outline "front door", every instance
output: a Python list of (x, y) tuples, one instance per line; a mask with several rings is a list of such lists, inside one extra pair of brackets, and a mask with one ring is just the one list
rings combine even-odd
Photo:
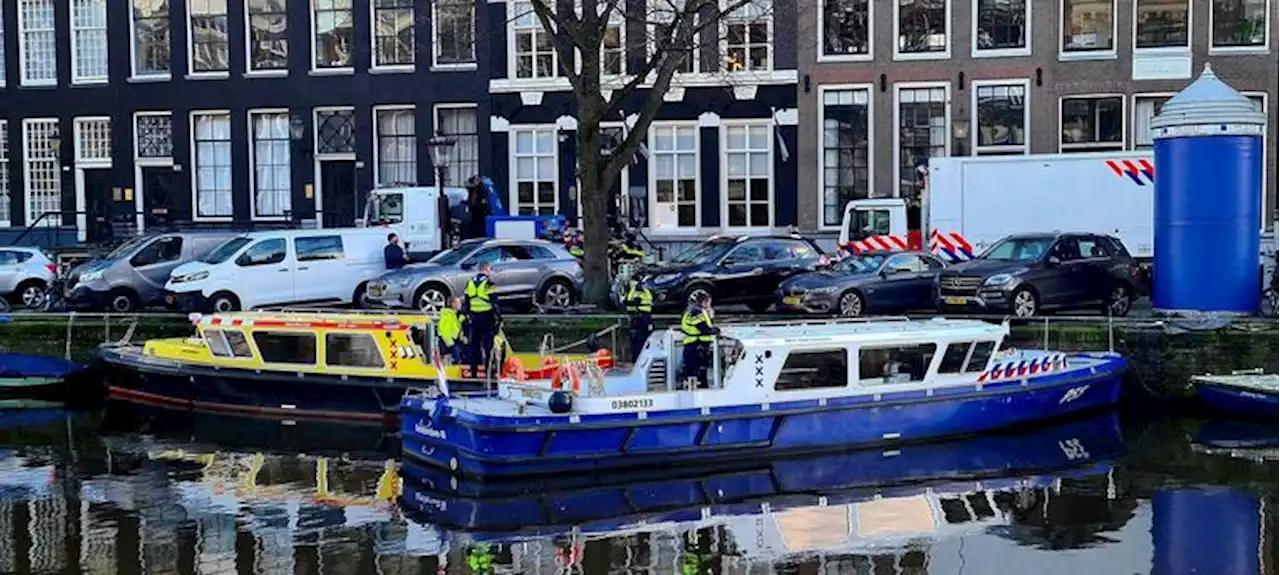
[(175, 173), (171, 167), (143, 167), (142, 171), (141, 192), (143, 201), (143, 215), (146, 226), (164, 228), (172, 221), (170, 212), (172, 205)]
[(113, 235), (112, 219), (115, 213), (112, 196), (111, 183), (111, 173), (109, 169), (87, 169), (82, 171), (84, 204), (86, 227), (86, 238), (89, 243), (109, 242)]
[(357, 216), (355, 188), (355, 162), (347, 160), (341, 161), (321, 161), (320, 166), (320, 192), (322, 196), (323, 219), (322, 223), (325, 228), (353, 227)]

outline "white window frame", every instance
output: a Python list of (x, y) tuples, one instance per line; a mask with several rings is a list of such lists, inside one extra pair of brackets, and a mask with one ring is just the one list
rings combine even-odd
[(945, 0), (946, 44), (945, 50), (936, 52), (923, 52), (919, 53), (909, 52), (905, 53), (901, 52), (899, 40), (900, 36), (900, 2), (893, 2), (893, 21), (891, 42), (893, 46), (893, 60), (900, 61), (950, 60), (953, 49), (953, 6), (954, 0)]
[[(722, 17), (719, 26), (720, 33), (719, 50), (721, 57), (720, 69), (726, 74), (744, 75), (767, 74), (775, 69), (777, 53), (775, 46), (776, 26), (774, 20), (775, 0), (750, 0), (746, 3), (741, 5), (732, 13), (723, 12), (735, 4), (735, 0), (721, 0), (719, 8), (722, 12)], [(757, 19), (739, 16), (739, 12), (752, 7), (756, 2), (768, 2), (767, 12), (762, 16), (766, 29), (767, 66), (762, 69), (756, 69), (749, 66), (751, 47), (759, 46), (749, 41), (749, 31), (745, 45), (747, 51), (743, 70), (735, 71), (726, 69), (728, 62), (728, 26), (732, 24), (742, 24), (748, 27), (758, 22)]]
[[(107, 19), (106, 0), (73, 0), (69, 19), (71, 28), (70, 52), (71, 64), (71, 84), (85, 84), (104, 83), (109, 80), (110, 52), (110, 39), (107, 27)], [(91, 32), (100, 32), (102, 40), (102, 54), (106, 67), (103, 74), (93, 75), (82, 75), (80, 70), (82, 62), (78, 56), (77, 41), (79, 35)], [(86, 1), (101, 8), (102, 27), (77, 27), (75, 18), (76, 4)]]
[[(339, 75), (354, 74), (354, 67), (357, 60), (354, 51), (351, 56), (351, 64), (347, 66), (331, 67), (322, 67), (317, 64), (317, 30), (316, 23), (317, 12), (315, 0), (308, 0), (308, 11), (309, 33), (308, 39), (309, 69), (311, 75)], [(357, 8), (354, 2), (351, 9), (353, 30), (352, 35), (354, 42), (357, 37), (354, 29), (355, 23), (354, 15)]]
[(2, 64), (7, 61), (5, 54), (6, 35), (4, 23), (5, 20), (4, 3), (0, 1), (0, 88), (7, 86), (7, 65)]
[(229, 77), (231, 62), (230, 50), (231, 44), (230, 14), (231, 6), (228, 2), (226, 12), (222, 15), (228, 22), (226, 45), (227, 51), (227, 70), (202, 70), (198, 71), (194, 69), (195, 57), (193, 14), (191, 7), (192, 2), (197, 0), (179, 0), (183, 2), (186, 26), (187, 78), (225, 78)]
[[(163, 81), (171, 78), (173, 66), (172, 41), (173, 31), (168, 18), (164, 19), (168, 28), (170, 44), (169, 63), (169, 71), (156, 73), (139, 74), (137, 65), (139, 56), (136, 24), (134, 10), (134, 3), (138, 0), (128, 0), (128, 14), (130, 41), (129, 47), (130, 59), (130, 79), (134, 81)], [(170, 14), (174, 3), (183, 0), (168, 0), (168, 10)]]
[(431, 2), (431, 25), (432, 59), (431, 70), (473, 70), (477, 68), (477, 24), (476, 20), (478, 15), (474, 2), (470, 3), (472, 10), (471, 14), (472, 40), (471, 53), (472, 58), (470, 62), (446, 63), (440, 63), (440, 32), (438, 26), (439, 21), (437, 8), (438, 2)]
[[(396, 184), (416, 184), (418, 164), (420, 160), (417, 146), (420, 136), (417, 129), (417, 110), (414, 104), (395, 104), (393, 105), (381, 105), (375, 106), (371, 109), (373, 144), (373, 171), (374, 187)], [(378, 113), (388, 111), (406, 111), (412, 112), (414, 119), (414, 160), (415, 182), (381, 182), (380, 145), (379, 120)]]
[[(1014, 155), (1009, 153), (1019, 151), (1023, 155), (1029, 155), (1032, 138), (1031, 129), (1032, 104), (1031, 99), (1032, 92), (1030, 79), (1024, 78), (1011, 78), (994, 80), (973, 80), (969, 88), (970, 96), (970, 125), (969, 146), (974, 156), (981, 156), (983, 150), (992, 154), (989, 155), (1001, 154)], [(1024, 91), (1023, 131), (1024, 141), (1021, 145), (1010, 145), (988, 146), (984, 149), (979, 144), (978, 134), (979, 130), (978, 115), (978, 87), (997, 87), (999, 86), (1020, 86)]]
[[(1268, 189), (1268, 174), (1269, 134), (1272, 122), (1276, 120), (1269, 114), (1270, 96), (1266, 91), (1245, 91), (1241, 94), (1250, 98), (1261, 97), (1263, 107), (1262, 111), (1266, 119), (1262, 134), (1261, 180), (1263, 193), (1261, 195), (1261, 211), (1260, 232), (1265, 232), (1267, 221), (1273, 217), (1267, 213)], [(1276, 191), (1270, 191), (1271, 195), (1275, 195)]]
[[(476, 131), (474, 135), (476, 139), (476, 156), (475, 160), (477, 172), (479, 171), (479, 163), (481, 150), (479, 144), (479, 137), (482, 119), (479, 113), (477, 103), (455, 102), (434, 104), (432, 111), (432, 120), (433, 134), (440, 133), (441, 119), (440, 111), (445, 110), (454, 110), (469, 109), (474, 111), (476, 122)], [(462, 186), (465, 180), (450, 180), (451, 187), (455, 187)], [(457, 151), (457, 147), (455, 143), (452, 159), (452, 163), (458, 162)]]
[(826, 0), (818, 0), (818, 6), (816, 11), (817, 17), (817, 25), (816, 60), (821, 63), (828, 62), (860, 62), (873, 61), (875, 52), (875, 8), (876, 0), (868, 0), (868, 50), (866, 54), (825, 55), (825, 16)]
[[(533, 27), (525, 28), (516, 25), (519, 15), (514, 12), (521, 4), (532, 5), (518, 0), (512, 0), (506, 4), (509, 8), (506, 29), (508, 44), (510, 48), (510, 53), (507, 59), (507, 78), (525, 82), (547, 82), (560, 78), (559, 71), (559, 55), (554, 46), (554, 38), (552, 38), (553, 45), (550, 51), (552, 58), (552, 66), (551, 75), (547, 76), (537, 75), (538, 66), (537, 61), (539, 53), (536, 48), (536, 39), (538, 35), (549, 35), (540, 22)], [(516, 40), (517, 30), (535, 30), (535, 36), (531, 46), (534, 50), (532, 58), (532, 76), (520, 78), (517, 74), (518, 64), (517, 66), (518, 55), (516, 51)], [(536, 19), (536, 15), (531, 16)]]
[[(56, 15), (55, 0), (18, 0), (17, 7), (19, 58), (18, 57), (20, 85), (26, 87), (41, 87), (56, 86), (58, 79), (57, 53), (58, 41), (56, 26)], [(28, 51), (28, 44), (26, 36), (29, 33), (50, 33), (54, 36), (51, 45), (53, 51), (51, 56), (53, 74), (53, 78), (31, 78), (27, 77), (28, 69), (26, 62)], [(54, 29), (42, 29), (28, 30), (26, 25), (28, 20), (23, 17), (22, 5), (25, 2), (48, 2), (51, 13), (55, 14)]]
[[(32, 147), (31, 128), (37, 124), (45, 124), (52, 123), (54, 133), (61, 135), (61, 124), (58, 118), (27, 118), (22, 120), (23, 170), (25, 224), (32, 225), (40, 216), (42, 211), (35, 211), (35, 202), (33, 202)], [(54, 166), (51, 171), (56, 179), (56, 190), (58, 195), (57, 210), (61, 212), (64, 208), (62, 204), (62, 191), (63, 187), (60, 155), (60, 150), (55, 150), (53, 158)], [(61, 225), (62, 221), (60, 215), (44, 221), (46, 224)], [(43, 211), (55, 211), (44, 207), (39, 208)], [(47, 158), (41, 161), (49, 161)]]
[(1135, 57), (1142, 55), (1177, 54), (1186, 54), (1190, 52), (1194, 39), (1198, 32), (1194, 27), (1194, 2), (1190, 0), (1181, 0), (1187, 4), (1187, 45), (1179, 46), (1151, 47), (1141, 48), (1137, 46), (1138, 22), (1138, 5), (1141, 0), (1132, 0), (1131, 46)]
[(894, 84), (892, 105), (893, 109), (893, 117), (892, 131), (894, 135), (893, 140), (892, 188), (893, 198), (901, 197), (900, 171), (901, 167), (901, 105), (900, 94), (904, 90), (943, 88), (944, 92), (944, 122), (947, 132), (945, 139), (944, 157), (953, 157), (953, 139), (952, 134), (954, 97), (950, 81), (945, 82), (903, 82)]
[[(553, 149), (552, 155), (555, 174), (551, 180), (554, 192), (554, 200), (552, 204), (552, 213), (560, 214), (560, 182), (559, 129), (556, 124), (512, 124), (508, 130), (509, 160), (509, 176), (510, 184), (507, 208), (509, 214), (518, 214), (520, 207), (518, 200), (519, 195), (518, 186), (521, 181), (517, 172), (517, 162), (520, 157), (527, 157), (517, 154), (516, 144), (518, 133), (531, 131), (535, 133), (534, 139), (536, 147), (537, 132), (549, 131), (552, 137)], [(535, 183), (533, 208), (535, 212), (543, 206), (537, 201), (537, 187)], [(542, 182), (547, 180), (538, 179), (534, 182)], [(536, 158), (541, 157), (535, 153), (532, 157)]]
[(1129, 140), (1126, 149), (1139, 152), (1147, 151), (1151, 151), (1152, 148), (1137, 148), (1139, 144), (1137, 140), (1138, 101), (1143, 99), (1164, 98), (1170, 98), (1177, 94), (1173, 92), (1140, 92), (1133, 94), (1130, 104), (1130, 112), (1127, 113), (1128, 128), (1130, 132), (1128, 136)]
[[(85, 116), (74, 118), (74, 161), (77, 166), (82, 166), (86, 164), (105, 164), (105, 167), (110, 167), (112, 158), (111, 144), (113, 127), (109, 116)], [(105, 122), (107, 127), (105, 146), (106, 156), (85, 155), (89, 136), (93, 135), (87, 128), (87, 124)]]
[[(877, 123), (875, 113), (875, 85), (871, 83), (853, 83), (849, 84), (829, 84), (819, 85), (817, 91), (817, 157), (817, 221), (818, 229), (827, 230), (841, 230), (841, 223), (827, 225), (823, 223), (824, 196), (826, 185), (824, 125), (825, 127), (825, 105), (824, 100), (826, 92), (853, 91), (865, 90), (867, 94), (868, 120), (868, 197), (875, 197), (876, 184), (875, 175), (875, 128)], [(840, 206), (841, 214), (844, 210), (844, 206)], [(898, 129), (895, 124), (894, 131)]]
[(8, 120), (0, 119), (0, 167), (4, 167), (0, 172), (0, 207), (4, 207), (0, 223), (5, 227), (13, 226), (11, 175), (10, 148), (9, 143)]
[[(191, 198), (191, 212), (193, 221), (231, 221), (234, 217), (234, 200), (236, 185), (234, 179), (234, 118), (231, 110), (225, 109), (211, 109), (207, 110), (193, 110), (188, 113), (188, 126), (190, 158)], [(196, 117), (207, 115), (217, 115), (224, 116), (228, 119), (230, 134), (229, 142), (231, 147), (228, 157), (231, 163), (231, 199), (232, 213), (227, 215), (205, 216), (200, 215), (199, 204), (198, 172), (200, 168), (197, 145), (196, 132)]]
[[(286, 58), (286, 66), (282, 68), (258, 68), (254, 66), (252, 13), (250, 9), (250, 0), (243, 0), (244, 16), (244, 36), (243, 40), (245, 51), (245, 75), (258, 77), (287, 76), (288, 72), (288, 58)], [(287, 35), (288, 30), (292, 23), (286, 7), (285, 15), (286, 37), (286, 50), (292, 51)]]
[[(701, 152), (702, 136), (702, 127), (697, 120), (680, 120), (678, 121), (655, 121), (651, 123), (646, 145), (650, 151), (648, 168), (647, 187), (649, 191), (647, 201), (647, 226), (650, 232), (664, 236), (693, 235), (700, 234), (703, 228), (702, 217), (702, 156)], [(694, 203), (695, 225), (691, 227), (654, 227), (654, 218), (658, 205), (656, 189), (658, 181), (654, 157), (657, 153), (654, 141), (656, 137), (656, 128), (692, 128), (694, 132), (694, 151), (697, 173), (694, 181), (695, 199)]]
[[(1129, 142), (1129, 118), (1130, 112), (1128, 98), (1122, 93), (1086, 93), (1084, 94), (1073, 94), (1059, 96), (1057, 106), (1055, 123), (1057, 136), (1056, 135), (1058, 153), (1064, 153), (1072, 149), (1113, 153), (1128, 150)], [(1072, 144), (1067, 144), (1065, 148), (1062, 139), (1062, 116), (1064, 99), (1100, 99), (1102, 98), (1117, 98), (1121, 101), (1122, 109), (1121, 123), (1122, 127), (1121, 132), (1122, 139), (1114, 150), (1092, 149), (1089, 144), (1074, 145), (1078, 148), (1071, 148)], [(1094, 145), (1102, 147), (1099, 143)]]
[(169, 117), (171, 131), (170, 136), (171, 146), (173, 142), (173, 113), (168, 111), (140, 111), (132, 114), (130, 126), (133, 154), (133, 168), (135, 187), (134, 201), (135, 215), (135, 222), (139, 230), (145, 230), (146, 224), (144, 197), (146, 192), (142, 171), (144, 167), (173, 167), (172, 149), (169, 157), (140, 157), (139, 152), (138, 124), (139, 118), (146, 116), (162, 116)]
[(628, 71), (628, 49), (626, 28), (628, 22), (625, 16), (625, 2), (619, 2), (619, 5), (610, 11), (607, 28), (616, 26), (619, 30), (620, 72), (616, 74), (610, 73), (605, 70), (605, 50), (602, 36), (600, 60), (602, 78), (615, 78), (626, 76)]
[[(722, 120), (719, 132), (720, 170), (720, 185), (722, 192), (720, 196), (720, 220), (722, 228), (737, 231), (766, 231), (773, 228), (776, 216), (775, 202), (776, 190), (776, 168), (775, 164), (776, 144), (776, 128), (771, 119), (736, 120)], [(729, 185), (728, 162), (729, 150), (727, 146), (728, 132), (729, 127), (764, 127), (767, 135), (765, 139), (768, 143), (768, 224), (764, 226), (751, 226), (750, 221), (750, 211), (748, 211), (748, 221), (746, 226), (732, 226), (729, 222), (729, 206), (728, 189)], [(748, 186), (746, 203), (750, 205), (750, 190)], [(758, 153), (760, 150), (740, 150), (744, 152)]]
[(1208, 53), (1212, 55), (1269, 53), (1272, 39), (1272, 24), (1276, 7), (1272, 5), (1274, 0), (1265, 0), (1264, 41), (1261, 46), (1215, 46), (1213, 42), (1214, 19), (1213, 0), (1210, 0), (1208, 8), (1209, 13), (1208, 20)]
[(1025, 8), (1024, 20), (1025, 26), (1025, 46), (1020, 48), (981, 49), (978, 45), (978, 32), (979, 0), (971, 0), (971, 58), (992, 58), (1018, 56), (1028, 56), (1032, 54), (1033, 4), (1035, 0), (1025, 0), (1024, 4)]
[(368, 1), (370, 18), (369, 28), (370, 56), (370, 71), (375, 71), (381, 73), (412, 72), (416, 69), (418, 39), (416, 25), (418, 14), (417, 2), (410, 2), (409, 8), (411, 15), (411, 27), (414, 38), (410, 46), (411, 63), (379, 63), (378, 58), (377, 15), (378, 11), (375, 1)]
[(1064, 30), (1066, 25), (1065, 12), (1065, 3), (1069, 0), (1058, 0), (1059, 6), (1057, 37), (1058, 57), (1060, 61), (1085, 60), (1103, 60), (1116, 58), (1119, 41), (1118, 30), (1118, 0), (1111, 0), (1112, 43), (1110, 49), (1086, 50), (1071, 52), (1066, 50)]
[[(282, 221), (290, 217), (288, 213), (277, 215), (261, 215), (257, 213), (258, 183), (257, 177), (256, 150), (257, 139), (254, 121), (256, 116), (263, 115), (284, 115), (287, 125), (291, 119), (288, 108), (264, 108), (247, 110), (248, 134), (248, 165), (250, 212), (250, 220), (265, 221)], [(289, 161), (288, 167), (289, 181), (289, 208), (286, 212), (293, 212), (292, 195), (292, 172), (294, 156), (294, 143), (286, 132), (286, 145)]]
[[(354, 121), (356, 112), (354, 106), (318, 106), (313, 108), (310, 113), (313, 128), (311, 145), (313, 169), (313, 174), (317, 174), (314, 185), (314, 207), (316, 214), (315, 219), (319, 227), (323, 228), (325, 208), (324, 200), (326, 191), (322, 179), (317, 176), (321, 173), (321, 163), (325, 161), (356, 161), (356, 152), (320, 152), (319, 144), (320, 128), (320, 114), (324, 112), (345, 111), (351, 112)], [(356, 205), (356, 218), (361, 217), (360, 207)]]
[[(648, 37), (646, 41), (647, 55), (653, 54), (656, 49), (657, 27), (666, 23), (656, 11), (655, 2), (663, 2), (667, 0), (646, 0), (647, 13), (653, 22), (646, 24)], [(705, 72), (701, 71), (702, 65), (700, 61), (702, 48), (699, 37), (694, 37), (695, 46), (690, 50), (691, 70), (687, 72), (677, 70), (674, 77), (688, 77)], [(663, 5), (658, 7), (666, 9), (671, 7)], [(683, 0), (670, 0), (675, 3)]]

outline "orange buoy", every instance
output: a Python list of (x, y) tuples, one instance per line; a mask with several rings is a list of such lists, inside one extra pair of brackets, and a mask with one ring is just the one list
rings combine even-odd
[(518, 381), (523, 381), (527, 377), (522, 364), (517, 357), (509, 357), (504, 363), (502, 373), (503, 378), (508, 379), (512, 379)]

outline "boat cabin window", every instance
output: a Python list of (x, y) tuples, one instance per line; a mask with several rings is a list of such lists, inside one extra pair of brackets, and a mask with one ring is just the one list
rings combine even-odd
[(775, 383), (775, 389), (780, 391), (846, 387), (849, 382), (849, 371), (848, 352), (844, 349), (790, 352), (787, 357)]
[(253, 357), (253, 352), (246, 337), (242, 331), (236, 330), (225, 330), (223, 333), (229, 345), (234, 356), (240, 358), (249, 358)]
[(865, 385), (905, 383), (923, 381), (927, 373), (933, 357), (937, 350), (937, 344), (929, 343), (915, 345), (863, 348), (859, 350), (859, 382)]
[(337, 366), (371, 368), (380, 368), (384, 366), (383, 359), (374, 337), (370, 334), (364, 333), (327, 333), (325, 337), (325, 363), (330, 366)]
[(209, 350), (216, 357), (232, 357), (232, 352), (221, 330), (207, 329), (203, 331), (203, 335)]
[(965, 366), (967, 357), (972, 346), (972, 342), (954, 342), (949, 344), (944, 354), (938, 370), (938, 374), (957, 374), (961, 372)]
[(302, 365), (313, 365), (317, 363), (316, 334), (261, 331), (253, 332), (253, 339), (261, 354), (263, 361), (269, 363), (297, 364)]
[(986, 367), (995, 347), (995, 342), (991, 341), (981, 341), (975, 343), (964, 370), (966, 372), (978, 372), (983, 371)]

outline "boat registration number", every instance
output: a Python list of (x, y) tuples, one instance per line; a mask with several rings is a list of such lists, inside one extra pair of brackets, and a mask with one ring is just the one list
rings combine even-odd
[(654, 403), (652, 399), (645, 398), (643, 399), (637, 399), (615, 400), (611, 402), (612, 409), (640, 409), (653, 407)]
[(784, 305), (799, 305), (801, 298), (798, 296), (787, 296), (782, 299)]
[(946, 297), (944, 299), (945, 303), (952, 305), (965, 305), (968, 303), (968, 299), (964, 297)]

